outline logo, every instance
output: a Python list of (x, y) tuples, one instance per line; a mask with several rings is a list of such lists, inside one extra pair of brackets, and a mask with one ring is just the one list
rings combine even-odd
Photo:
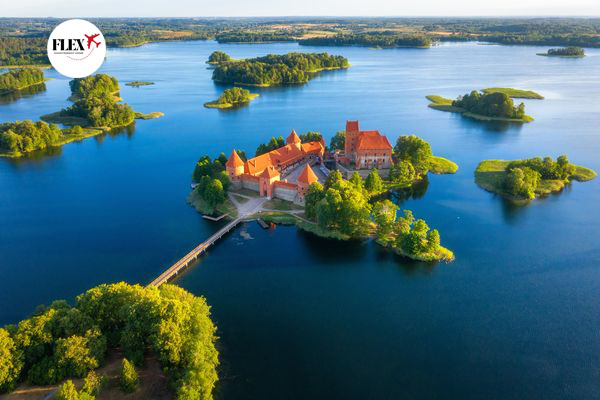
[(56, 27), (49, 38), (47, 48), (48, 52), (48, 56), (53, 67), (61, 74), (71, 78), (80, 78), (88, 76), (96, 72), (102, 64), (104, 60), (106, 52), (106, 44), (103, 36), (99, 29), (93, 24), (87, 21), (78, 19), (74, 19), (63, 22)]

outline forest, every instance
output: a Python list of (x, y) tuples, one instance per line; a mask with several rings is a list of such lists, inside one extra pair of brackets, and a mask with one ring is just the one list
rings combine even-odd
[(220, 43), (254, 43), (277, 42), (283, 42), (296, 41), (295, 37), (287, 33), (265, 32), (255, 32), (236, 31), (232, 32), (227, 32), (219, 33), (215, 36), (215, 40)]
[(522, 103), (515, 107), (513, 100), (507, 94), (498, 92), (486, 93), (482, 93), (478, 91), (472, 91), (471, 93), (461, 96), (452, 102), (452, 106), (460, 108), (474, 114), (492, 117), (515, 119), (523, 119), (525, 116), (525, 105)]
[[(70, 399), (94, 399), (100, 378), (92, 372), (103, 364), (108, 353), (117, 349), (122, 351), (127, 360), (129, 372), (125, 371), (123, 385), (135, 384), (134, 366), (141, 366), (149, 353), (157, 357), (177, 400), (195, 399), (210, 400), (217, 379), (218, 353), (216, 346), (216, 328), (210, 317), (210, 308), (203, 297), (197, 297), (174, 285), (165, 284), (159, 288), (118, 283), (95, 287), (78, 296), (73, 307), (64, 300), (54, 301), (49, 307), (39, 306), (32, 317), (18, 323), (0, 328), (0, 392), (10, 392), (23, 382), (32, 385), (47, 385), (56, 384), (70, 378), (86, 378), (82, 392), (86, 394), (81, 396), (75, 391), (72, 397), (62, 397)], [(59, 389), (59, 394), (75, 390), (72, 383), (68, 381)]]
[(45, 79), (43, 71), (36, 68), (23, 68), (7, 72), (0, 75), (0, 94), (4, 94), (19, 90), (36, 84), (43, 83)]
[(210, 156), (204, 156), (200, 158), (195, 167), (192, 178), (192, 181), (197, 184), (194, 190), (212, 209), (226, 200), (226, 193), (231, 184), (229, 177), (225, 169), (227, 158), (223, 152), (217, 158), (211, 161)]
[(339, 34), (332, 36), (317, 37), (299, 40), (299, 44), (311, 46), (347, 46), (351, 45), (362, 46), (387, 48), (402, 47), (430, 47), (432, 43), (431, 38), (425, 35), (414, 35), (400, 34), (391, 32), (371, 33)]
[(341, 69), (350, 67), (347, 58), (340, 56), (334, 56), (327, 53), (290, 53), (283, 55), (271, 55), (238, 61), (218, 64), (213, 73), (213, 80), (217, 82), (233, 84), (256, 86), (267, 86), (289, 84), (306, 83), (319, 71), (329, 69)]
[(0, 36), (0, 66), (23, 65), (49, 65), (50, 63), (47, 54), (47, 40), (44, 38), (18, 38), (8, 37), (4, 36)]
[(44, 149), (50, 146), (59, 144), (64, 139), (64, 134), (57, 125), (47, 123), (40, 121), (36, 122), (28, 121), (14, 122), (0, 124), (0, 151), (12, 153), (24, 153), (36, 150)]

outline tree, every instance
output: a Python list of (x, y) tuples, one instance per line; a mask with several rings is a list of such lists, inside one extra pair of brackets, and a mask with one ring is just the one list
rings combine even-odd
[(99, 375), (94, 371), (90, 371), (85, 378), (83, 386), (81, 391), (86, 393), (92, 396), (98, 396), (102, 390), (106, 385), (108, 381), (107, 377), (103, 375)]
[(84, 132), (83, 128), (81, 126), (77, 125), (70, 129), (70, 134), (77, 135), (82, 135)]
[(398, 160), (407, 161), (411, 163), (417, 175), (424, 176), (429, 170), (429, 166), (432, 155), (432, 151), (430, 145), (422, 139), (413, 135), (411, 136), (400, 136), (397, 140), (396, 144), (394, 148), (394, 152)]
[(389, 173), (389, 177), (391, 182), (397, 184), (410, 184), (415, 181), (416, 175), (415, 169), (412, 164), (409, 160), (398, 160), (391, 168)]
[(331, 138), (330, 143), (330, 147), (331, 151), (340, 150), (340, 151), (344, 151), (345, 147), (345, 131), (339, 131)]
[(340, 171), (336, 170), (332, 170), (326, 179), (324, 187), (326, 190), (338, 184), (343, 181), (342, 175)]
[(58, 339), (54, 355), (58, 367), (64, 370), (67, 376), (83, 377), (89, 370), (99, 367), (100, 362), (103, 358), (106, 347), (106, 339), (97, 331), (88, 331), (85, 336), (76, 335), (66, 338)]
[(127, 393), (131, 393), (135, 391), (139, 383), (138, 375), (133, 364), (127, 360), (125, 357), (122, 361), (122, 366), (120, 376), (120, 385), (123, 391)]
[(386, 236), (392, 233), (395, 225), (397, 216), (398, 206), (386, 199), (386, 200), (375, 203), (373, 207), (373, 214), (375, 222), (377, 225), (377, 238), (381, 240), (385, 240)]
[(317, 132), (310, 131), (306, 133), (299, 135), (302, 144), (303, 143), (314, 142), (318, 142), (322, 140), (322, 137), (321, 133)]
[(231, 60), (231, 57), (227, 54), (223, 52), (219, 51), (214, 51), (209, 57), (208, 62), (212, 64), (215, 63), (227, 62)]
[(71, 380), (67, 380), (66, 382), (59, 387), (57, 392), (53, 399), (58, 400), (80, 400), (80, 396)]
[(381, 178), (378, 173), (377, 169), (373, 168), (367, 177), (365, 183), (365, 187), (369, 193), (374, 194), (382, 192), (384, 187), (383, 182)]
[(13, 389), (20, 374), (23, 364), (19, 353), (12, 338), (7, 330), (0, 328), (0, 393), (11, 390)]
[(358, 172), (356, 170), (351, 177), (350, 182), (351, 183), (355, 186), (354, 187), (360, 190), (362, 190), (364, 187), (364, 183), (362, 178)]
[(440, 247), (440, 243), (441, 241), (439, 233), (437, 229), (430, 230), (427, 236), (427, 251), (430, 252), (436, 252)]
[(323, 186), (319, 182), (315, 182), (310, 185), (306, 194), (304, 198), (305, 202), (305, 214), (307, 219), (312, 220), (316, 220), (317, 216), (317, 207), (318, 203), (322, 200), (325, 194)]
[(204, 190), (202, 196), (208, 203), (211, 207), (215, 207), (225, 201), (225, 193), (222, 182), (217, 179), (213, 179), (207, 186)]

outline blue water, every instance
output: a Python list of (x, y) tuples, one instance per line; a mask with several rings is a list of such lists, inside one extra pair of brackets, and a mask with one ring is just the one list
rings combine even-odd
[[(600, 50), (589, 49), (584, 59), (564, 59), (535, 56), (546, 48), (523, 46), (446, 45), (427, 49), (310, 48), (291, 44), (245, 45), (208, 42), (175, 42), (147, 45), (140, 48), (111, 50), (101, 72), (116, 76), (122, 83), (121, 97), (139, 112), (164, 111), (162, 119), (136, 122), (135, 129), (65, 146), (56, 152), (19, 160), (0, 160), (0, 323), (11, 323), (27, 316), (37, 305), (58, 298), (69, 299), (98, 283), (122, 281), (146, 284), (219, 227), (203, 219), (186, 202), (194, 162), (203, 154), (229, 153), (233, 147), (252, 152), (260, 142), (291, 132), (320, 131), (328, 139), (350, 119), (360, 119), (363, 129), (378, 129), (393, 141), (401, 134), (416, 134), (430, 142), (435, 154), (457, 161), (461, 169), (453, 176), (432, 176), (412, 198), (397, 201), (441, 232), (443, 244), (455, 252), (455, 263), (435, 265), (416, 263), (392, 255), (368, 241), (342, 243), (320, 239), (287, 226), (266, 232), (251, 222), (231, 233), (176, 282), (193, 293), (206, 296), (219, 329), (222, 366), (217, 397), (231, 399), (438, 399), (588, 399), (600, 397), (600, 214), (600, 180), (572, 184), (561, 193), (518, 208), (475, 186), (472, 173), (480, 160), (567, 154), (574, 163), (600, 170)], [(227, 112), (201, 107), (204, 102), (215, 99), (224, 87), (213, 84), (204, 60), (216, 49), (238, 58), (293, 51), (325, 51), (346, 56), (352, 65), (350, 70), (327, 72), (301, 87), (254, 89), (262, 94), (249, 107)], [(537, 120), (525, 125), (483, 123), (427, 108), (426, 94), (453, 96), (490, 86), (529, 88), (546, 96), (546, 100), (525, 100), (527, 113)], [(0, 106), (0, 122), (34, 118), (69, 105), (68, 80), (48, 70), (47, 90)], [(134, 80), (154, 81), (156, 85), (132, 89), (122, 84)], [(246, 241), (239, 233), (244, 229), (254, 238)]]

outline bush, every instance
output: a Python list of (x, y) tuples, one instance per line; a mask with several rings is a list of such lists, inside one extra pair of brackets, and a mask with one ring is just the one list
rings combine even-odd
[(122, 361), (122, 366), (120, 376), (120, 385), (124, 392), (130, 393), (136, 390), (139, 383), (138, 375), (133, 364), (125, 358)]
[(83, 386), (81, 391), (88, 394), (92, 396), (98, 396), (104, 388), (108, 382), (108, 378), (103, 375), (99, 375), (94, 371), (90, 371), (85, 378)]
[(53, 398), (55, 400), (80, 400), (79, 394), (72, 381), (68, 380), (63, 384), (61, 385)]

